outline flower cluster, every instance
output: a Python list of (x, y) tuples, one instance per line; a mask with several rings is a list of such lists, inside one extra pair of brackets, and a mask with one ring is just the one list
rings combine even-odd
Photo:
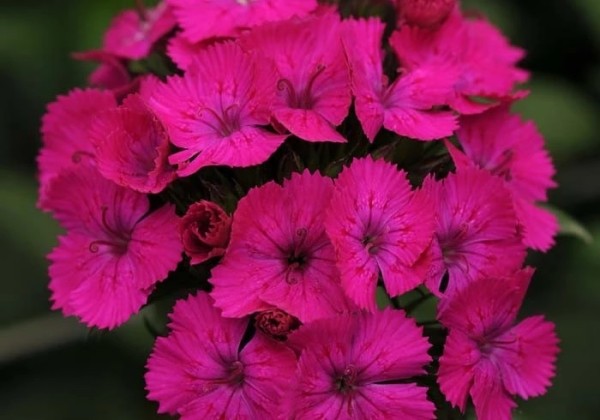
[[(553, 246), (558, 227), (555, 217), (542, 206), (553, 183), (554, 167), (535, 126), (510, 112), (511, 104), (528, 94), (519, 88), (529, 75), (517, 65), (523, 54), (483, 17), (469, 17), (454, 0), (341, 1), (291, 0), (164, 0), (151, 9), (141, 3), (117, 16), (107, 31), (101, 49), (76, 54), (77, 58), (99, 62), (87, 88), (75, 89), (50, 104), (42, 122), (42, 147), (39, 157), (39, 208), (52, 214), (65, 230), (48, 258), (52, 306), (92, 327), (113, 329), (159, 298), (189, 294), (175, 303), (165, 336), (158, 337), (147, 364), (146, 383), (149, 399), (158, 402), (158, 411), (190, 419), (432, 419), (455, 407), (464, 413), (470, 401), (479, 419), (510, 419), (515, 397), (527, 398), (544, 394), (551, 383), (558, 349), (554, 325), (539, 315), (515, 321), (534, 271), (523, 264), (529, 249), (546, 252)], [(425, 319), (413, 311), (425, 301), (438, 302)]]

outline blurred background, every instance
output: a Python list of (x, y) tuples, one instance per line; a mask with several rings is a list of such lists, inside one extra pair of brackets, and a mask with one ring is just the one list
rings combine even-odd
[[(99, 47), (103, 31), (117, 11), (132, 5), (134, 0), (1, 0), (0, 11), (0, 211), (0, 420), (155, 419), (155, 405), (144, 400), (143, 367), (153, 341), (139, 317), (110, 334), (87, 331), (72, 319), (65, 319), (49, 310), (45, 256), (55, 244), (58, 228), (49, 218), (35, 210), (36, 188), (34, 159), (40, 143), (38, 124), (46, 103), (75, 86), (83, 86), (91, 66), (70, 60), (70, 53)], [(533, 72), (530, 97), (517, 106), (521, 113), (538, 123), (557, 165), (559, 188), (551, 193), (551, 202), (578, 220), (587, 230), (568, 220), (565, 229), (576, 235), (559, 237), (557, 246), (550, 253), (533, 255), (530, 262), (538, 267), (522, 316), (541, 312), (556, 323), (562, 342), (554, 386), (545, 397), (519, 403), (517, 419), (597, 419), (599, 415), (600, 334), (599, 327), (600, 290), (600, 0), (477, 0), (463, 2), (467, 7), (480, 9), (513, 40), (530, 52), (523, 65)]]

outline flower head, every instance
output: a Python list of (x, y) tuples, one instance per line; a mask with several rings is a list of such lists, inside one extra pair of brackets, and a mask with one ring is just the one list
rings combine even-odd
[(457, 166), (461, 168), (471, 166), (480, 167), (503, 179), (513, 195), (515, 210), (523, 229), (524, 243), (533, 248), (546, 251), (553, 245), (553, 238), (559, 228), (555, 217), (550, 212), (536, 206), (534, 202), (547, 200), (547, 190), (556, 185), (552, 178), (555, 172), (550, 156), (544, 148), (543, 138), (532, 122), (524, 122), (517, 116), (510, 113), (508, 106), (500, 106), (482, 114), (462, 118), (458, 137), (464, 153), (449, 145), (449, 149)]
[(469, 393), (473, 401), (478, 420), (511, 419), (510, 411), (516, 405), (510, 395), (517, 395), (525, 399), (545, 393), (554, 374), (556, 357), (559, 349), (554, 325), (540, 316), (529, 317), (516, 325), (515, 319), (533, 272), (530, 268), (515, 272), (509, 277), (492, 280), (483, 279), (473, 283), (453, 297), (440, 316), (440, 320), (449, 330), (440, 364), (438, 382), (447, 400), (464, 411)]
[(66, 95), (58, 97), (56, 101), (48, 105), (47, 111), (42, 120), (42, 136), (43, 146), (37, 159), (39, 171), (40, 189), (39, 205), (43, 209), (47, 209), (45, 202), (48, 185), (51, 179), (64, 170), (78, 166), (83, 162), (95, 164), (95, 148), (88, 136), (88, 131), (93, 120), (99, 113), (117, 106), (113, 93), (96, 89), (74, 89)]
[(427, 277), (426, 284), (431, 291), (439, 295), (451, 295), (479, 278), (503, 275), (520, 268), (525, 257), (525, 248), (522, 244), (515, 212), (513, 208), (510, 192), (504, 186), (502, 180), (483, 170), (472, 168), (468, 168), (449, 175), (441, 181), (435, 181), (431, 176), (425, 180), (423, 190), (435, 201), (437, 221), (437, 225), (432, 246), (433, 259)]
[(168, 157), (170, 144), (165, 129), (138, 94), (134, 94), (127, 97), (119, 107), (100, 113), (93, 122), (89, 131), (90, 141), (95, 144), (97, 166), (99, 171), (103, 176), (119, 185), (144, 193), (157, 193), (163, 190), (176, 177), (175, 170), (168, 162)]
[(231, 225), (231, 220), (224, 210), (215, 203), (205, 200), (201, 200), (191, 205), (183, 217), (180, 222), (179, 229), (185, 253), (191, 258), (191, 264), (199, 264), (211, 258), (224, 255), (229, 240)]
[(48, 256), (51, 264), (49, 269), (53, 308), (62, 310), (65, 315), (75, 315), (90, 327), (113, 328), (123, 323), (140, 309), (152, 291), (156, 283), (165, 279), (170, 271), (175, 269), (181, 258), (181, 244), (176, 230), (178, 221), (173, 206), (167, 205), (149, 213), (149, 202), (145, 195), (119, 186), (103, 178), (95, 169), (87, 164), (61, 172), (51, 183), (48, 192), (47, 205), (61, 225), (67, 230), (67, 234), (59, 238), (59, 244)]
[[(526, 81), (529, 74), (516, 66), (524, 54), (523, 50), (511, 45), (505, 37), (484, 18), (468, 19), (456, 9), (437, 30), (405, 25), (391, 35), (390, 42), (403, 67), (410, 71), (421, 68), (443, 68), (454, 76), (454, 80), (446, 102), (457, 111), (463, 114), (476, 114), (494, 106), (496, 101), (512, 97), (515, 86)], [(484, 103), (475, 100), (476, 97), (486, 98), (491, 103)]]
[(289, 342), (299, 353), (298, 367), (286, 403), (288, 418), (297, 419), (312, 418), (335, 419), (387, 419), (391, 418), (434, 419), (434, 406), (427, 398), (427, 389), (405, 381), (415, 376), (425, 373), (424, 367), (432, 359), (427, 353), (430, 346), (421, 329), (402, 312), (389, 309), (372, 313), (351, 314), (312, 322), (303, 326), (289, 336)]
[(336, 12), (329, 11), (302, 19), (298, 18), (261, 26), (254, 29), (240, 40), (246, 49), (258, 52), (263, 58), (273, 62), (277, 70), (277, 76), (272, 80), (277, 87), (277, 95), (272, 111), (275, 120), (299, 138), (309, 141), (326, 141), (343, 142), (347, 141), (334, 129), (347, 117), (351, 101), (351, 96), (348, 72), (340, 37), (340, 19)]
[(140, 59), (146, 57), (150, 52), (155, 42), (171, 31), (175, 27), (176, 23), (171, 7), (164, 1), (154, 8), (145, 8), (138, 10), (125, 10), (115, 17), (106, 33), (104, 37), (103, 48), (104, 51), (119, 57), (130, 59)]
[(305, 16), (317, 8), (317, 0), (166, 0), (173, 6), (175, 15), (179, 23), (182, 27), (184, 36), (191, 42), (198, 42), (215, 37), (228, 37), (237, 35), (241, 30), (261, 25), (267, 22), (286, 20), (294, 16)]
[(437, 108), (446, 104), (454, 79), (453, 69), (445, 66), (424, 66), (399, 74), (395, 80), (390, 83), (383, 71), (383, 51), (381, 45), (385, 25), (381, 20), (373, 18), (367, 20), (349, 20), (344, 22), (343, 41), (351, 73), (352, 90), (355, 97), (355, 109), (367, 138), (372, 142), (382, 126), (400, 135), (420, 140), (432, 140), (452, 135), (457, 126), (456, 118), (451, 112)]
[(279, 406), (283, 392), (289, 384), (296, 365), (296, 358), (290, 349), (258, 332), (246, 343), (244, 337), (249, 323), (247, 318), (241, 319), (223, 318), (219, 310), (214, 308), (212, 300), (207, 294), (202, 292), (177, 302), (171, 315), (171, 333), (166, 337), (158, 338), (147, 363), (146, 384), (149, 399), (159, 402), (159, 413), (179, 414), (183, 420), (203, 418), (241, 419), (246, 418), (274, 418), (280, 410)]
[(395, 296), (409, 291), (424, 281), (426, 266), (419, 261), (431, 243), (434, 227), (434, 219), (430, 204), (423, 194), (412, 191), (405, 172), (382, 160), (375, 161), (369, 158), (354, 160), (350, 166), (344, 169), (335, 182), (335, 188), (325, 221), (325, 227), (335, 249), (342, 285), (346, 293), (359, 307), (375, 310), (375, 291), (380, 274), (389, 294)]
[(170, 156), (171, 163), (180, 164), (178, 173), (182, 176), (190, 175), (205, 166), (220, 165), (243, 167), (263, 163), (282, 144), (286, 136), (273, 133), (262, 126), (269, 125), (269, 109), (274, 99), (275, 89), (273, 85), (274, 69), (246, 53), (235, 43), (228, 42), (211, 46), (199, 52), (195, 61), (183, 77), (175, 76), (169, 78), (165, 84), (157, 86), (149, 101), (150, 106), (165, 124), (174, 144), (184, 150)]
[(210, 281), (214, 286), (212, 294), (217, 306), (223, 309), (224, 316), (241, 316), (275, 307), (282, 310), (304, 322), (340, 313), (350, 308), (340, 285), (333, 248), (325, 232), (322, 218), (331, 197), (333, 187), (331, 179), (307, 172), (295, 174), (281, 185), (271, 182), (252, 190), (240, 202), (234, 214), (230, 244), (221, 263), (213, 269)]

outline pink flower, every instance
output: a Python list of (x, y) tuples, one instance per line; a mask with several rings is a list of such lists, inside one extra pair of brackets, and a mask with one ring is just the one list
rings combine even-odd
[(281, 398), (291, 379), (296, 365), (296, 358), (290, 349), (257, 331), (247, 343), (243, 339), (249, 324), (247, 318), (239, 319), (223, 318), (219, 310), (214, 308), (212, 300), (206, 293), (201, 292), (177, 302), (170, 316), (172, 332), (166, 337), (158, 338), (148, 361), (145, 377), (148, 399), (159, 402), (159, 413), (179, 414), (182, 420), (205, 419), (248, 419), (275, 418), (280, 409)]
[(145, 8), (138, 10), (125, 10), (114, 18), (104, 37), (103, 50), (116, 56), (129, 59), (140, 59), (148, 56), (155, 42), (172, 30), (176, 24), (175, 18), (170, 7), (164, 2), (162, 2), (154, 8)]
[(191, 258), (191, 264), (199, 264), (211, 258), (224, 255), (229, 240), (231, 224), (231, 220), (221, 207), (209, 201), (201, 200), (191, 205), (180, 222), (179, 229), (185, 253)]
[(341, 28), (339, 15), (329, 10), (316, 16), (263, 25), (252, 30), (248, 35), (241, 38), (242, 45), (249, 50), (258, 52), (263, 58), (273, 62), (278, 74), (271, 82), (277, 86), (277, 97), (272, 109), (273, 117), (284, 127), (297, 137), (307, 141), (322, 141), (343, 142), (347, 140), (335, 130), (348, 115), (351, 99), (349, 76), (339, 33)]
[(166, 0), (174, 7), (174, 12), (186, 38), (193, 43), (216, 37), (227, 37), (236, 35), (240, 30), (257, 26), (270, 22), (285, 20), (295, 16), (305, 16), (317, 8), (317, 0)]
[(38, 204), (44, 211), (48, 209), (45, 203), (48, 185), (51, 179), (64, 170), (78, 166), (83, 161), (94, 163), (95, 152), (93, 143), (89, 140), (88, 131), (92, 121), (99, 112), (117, 107), (115, 98), (112, 93), (95, 89), (74, 89), (66, 95), (58, 97), (56, 101), (48, 105), (47, 111), (42, 120), (42, 136), (43, 146), (37, 159), (39, 171), (40, 191)]
[(214, 44), (217, 42), (226, 40), (229, 38), (213, 38), (195, 43), (190, 42), (184, 37), (182, 32), (179, 32), (171, 37), (167, 45), (167, 50), (166, 52), (168, 56), (177, 66), (181, 70), (186, 71), (190, 68), (196, 57), (201, 51), (209, 46)]
[(515, 318), (534, 270), (524, 269), (507, 278), (493, 280), (483, 279), (473, 283), (452, 298), (446, 309), (441, 313), (440, 320), (449, 330), (439, 368), (438, 381), (442, 391), (448, 400), (464, 412), (468, 396), (472, 398), (478, 420), (507, 420), (511, 418), (511, 409), (516, 406), (510, 395), (517, 395), (525, 399), (545, 393), (555, 372), (555, 362), (558, 351), (558, 340), (553, 323), (547, 321), (541, 316), (530, 317), (515, 325)]
[(100, 113), (93, 122), (89, 131), (89, 137), (96, 147), (96, 159), (99, 172), (106, 178), (121, 186), (145, 193), (160, 193), (176, 177), (175, 170), (168, 162), (169, 140), (165, 130), (162, 125), (145, 104), (139, 95), (134, 94), (127, 97), (119, 107)]
[(522, 244), (515, 212), (513, 208), (510, 191), (506, 189), (502, 180), (483, 170), (472, 168), (468, 168), (449, 175), (443, 181), (436, 181), (430, 176), (424, 182), (423, 189), (436, 203), (437, 226), (431, 252), (434, 256), (427, 276), (426, 285), (435, 294), (449, 296), (464, 288), (470, 283), (482, 277), (501, 276), (520, 268), (525, 257), (525, 248)]
[(333, 248), (325, 232), (322, 218), (334, 189), (330, 179), (306, 171), (301, 174), (294, 174), (280, 186), (273, 181), (251, 190), (239, 203), (234, 215), (230, 244), (221, 263), (213, 269), (210, 281), (214, 286), (212, 293), (216, 306), (222, 309), (224, 316), (237, 317), (275, 307), (282, 310), (304, 322), (337, 314), (350, 308), (339, 283), (339, 274), (336, 268)]
[(550, 156), (544, 148), (543, 138), (533, 123), (522, 121), (518, 116), (510, 114), (508, 106), (500, 106), (478, 116), (464, 117), (461, 121), (461, 128), (458, 135), (464, 154), (448, 143), (448, 147), (458, 168), (473, 166), (482, 168), (503, 179), (513, 194), (514, 207), (519, 221), (523, 227), (524, 244), (538, 250), (547, 251), (554, 243), (554, 237), (558, 230), (558, 222), (550, 212), (536, 206), (534, 202), (547, 201), (547, 190), (557, 184), (551, 179), (555, 172)]
[(476, 102), (474, 97), (481, 97), (492, 101), (496, 101), (512, 97), (515, 86), (526, 81), (529, 73), (515, 66), (523, 57), (524, 51), (511, 45), (505, 37), (496, 28), (483, 18), (467, 19), (458, 11), (453, 12), (441, 27), (434, 31), (428, 28), (420, 28), (415, 26), (403, 25), (390, 37), (390, 42), (402, 65), (410, 71), (422, 68), (442, 68), (454, 74), (455, 79), (447, 101), (454, 109), (463, 114), (480, 113), (496, 104)]
[(436, 109), (446, 103), (454, 78), (454, 72), (444, 66), (430, 67), (423, 66), (400, 75), (390, 84), (383, 72), (383, 52), (381, 46), (384, 29), (384, 23), (378, 19), (372, 18), (367, 20), (349, 20), (344, 22), (343, 41), (351, 73), (352, 90), (355, 97), (355, 110), (367, 138), (372, 142), (382, 126), (400, 135), (420, 140), (432, 140), (452, 135), (457, 126), (456, 117), (450, 112)]
[(335, 188), (325, 220), (325, 227), (335, 249), (337, 264), (341, 274), (341, 283), (347, 295), (360, 307), (375, 310), (375, 292), (380, 273), (388, 293), (392, 296), (400, 295), (416, 287), (424, 281), (427, 267), (420, 262), (431, 242), (434, 229), (434, 220), (431, 206), (423, 194), (412, 191), (405, 172), (382, 160), (375, 161), (369, 157), (354, 160), (351, 165), (343, 170), (335, 182)]
[(406, 23), (423, 27), (431, 27), (442, 23), (450, 14), (457, 4), (457, 0), (396, 0), (399, 11), (400, 18)]
[(430, 419), (434, 419), (434, 404), (427, 400), (427, 389), (405, 381), (425, 373), (424, 367), (432, 360), (427, 352), (430, 346), (419, 327), (401, 311), (388, 310), (371, 313), (350, 314), (343, 316), (321, 320), (305, 325), (289, 336), (289, 342), (300, 351), (297, 370), (286, 399), (287, 418), (294, 419)]
[(165, 279), (170, 271), (175, 269), (182, 256), (182, 249), (177, 230), (178, 219), (171, 204), (149, 213), (150, 207), (146, 196), (131, 190), (120, 187), (100, 176), (94, 167), (82, 165), (62, 172), (51, 182), (48, 193), (47, 204), (60, 224), (67, 230), (67, 234), (59, 238), (59, 245), (47, 256), (51, 262), (49, 270), (53, 309), (61, 309), (66, 316), (74, 315), (88, 326), (111, 329), (125, 322), (132, 315), (138, 312), (147, 299), (156, 283)]
[(191, 175), (204, 166), (217, 165), (244, 167), (263, 163), (282, 144), (286, 136), (273, 133), (262, 127), (269, 124), (269, 110), (275, 95), (275, 88), (272, 82), (275, 77), (274, 69), (244, 53), (236, 43), (228, 42), (209, 47), (199, 52), (196, 60), (183, 77), (174, 76), (167, 79), (167, 83), (157, 86), (149, 104), (166, 126), (174, 144), (184, 150), (170, 156), (170, 162), (179, 164), (179, 176)]

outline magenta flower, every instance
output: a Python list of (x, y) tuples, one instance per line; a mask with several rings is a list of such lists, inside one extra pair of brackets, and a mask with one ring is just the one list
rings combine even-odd
[(317, 0), (166, 0), (174, 7), (174, 12), (186, 38), (193, 43), (216, 37), (228, 37), (237, 35), (241, 30), (261, 25), (267, 22), (286, 20), (294, 16), (305, 16), (317, 8)]
[(551, 383), (555, 370), (555, 361), (559, 349), (554, 324), (539, 316), (530, 317), (515, 325), (516, 316), (533, 272), (533, 269), (524, 269), (507, 278), (491, 281), (484, 279), (473, 283), (450, 300), (449, 306), (441, 313), (440, 320), (449, 330), (439, 368), (438, 379), (441, 389), (448, 400), (464, 412), (468, 396), (472, 398), (478, 420), (509, 420), (515, 403), (511, 396), (516, 395), (525, 399), (544, 394)]
[(230, 244), (221, 263), (213, 269), (210, 281), (214, 286), (212, 294), (216, 306), (222, 309), (224, 316), (237, 317), (275, 307), (305, 322), (343, 312), (350, 308), (340, 284), (333, 248), (326, 234), (322, 219), (332, 194), (333, 184), (330, 179), (306, 171), (301, 174), (294, 174), (280, 186), (273, 181), (252, 190), (240, 201), (234, 214)]
[(554, 243), (554, 237), (558, 230), (558, 222), (552, 213), (535, 205), (535, 202), (543, 202), (547, 200), (547, 190), (557, 185), (552, 179), (555, 172), (550, 156), (544, 148), (543, 138), (532, 122), (523, 122), (518, 116), (510, 114), (508, 106), (500, 106), (478, 116), (464, 117), (461, 121), (461, 128), (458, 135), (464, 154), (452, 146), (448, 147), (458, 168), (473, 166), (480, 167), (502, 178), (513, 194), (513, 200), (517, 217), (523, 229), (523, 239), (526, 246), (546, 252)]
[(528, 73), (516, 66), (524, 55), (524, 51), (511, 45), (499, 31), (484, 18), (466, 19), (457, 9), (448, 18), (435, 32), (428, 28), (420, 28), (416, 26), (404, 25), (391, 35), (390, 42), (402, 65), (410, 71), (422, 68), (444, 69), (453, 74), (455, 78), (450, 95), (447, 99), (448, 104), (462, 114), (480, 113), (496, 104), (473, 100), (476, 96), (495, 101), (512, 97), (516, 85), (525, 82), (528, 78)]
[(167, 83), (157, 86), (149, 104), (166, 126), (174, 144), (184, 150), (170, 156), (170, 162), (179, 164), (179, 176), (191, 175), (204, 166), (219, 165), (238, 167), (252, 166), (264, 162), (285, 140), (286, 136), (273, 133), (262, 127), (269, 124), (270, 116), (269, 110), (274, 99), (275, 89), (272, 82), (275, 77), (274, 69), (246, 54), (236, 43), (228, 42), (209, 47), (199, 52), (196, 60), (183, 77), (174, 76), (167, 79)]
[(153, 44), (173, 29), (176, 25), (176, 21), (171, 9), (164, 0), (154, 8), (146, 8), (138, 10), (125, 10), (115, 17), (105, 34), (102, 50), (116, 56), (129, 59), (141, 59), (150, 54)]
[(46, 203), (54, 216), (67, 231), (66, 235), (59, 237), (59, 244), (48, 256), (51, 263), (49, 270), (53, 309), (61, 309), (66, 316), (74, 315), (88, 326), (111, 329), (125, 322), (145, 304), (156, 283), (165, 279), (170, 271), (175, 269), (182, 256), (182, 249), (177, 230), (178, 219), (171, 204), (149, 213), (149, 202), (145, 195), (121, 187), (101, 177), (95, 169), (87, 164), (82, 166), (64, 171), (51, 182)]
[(422, 329), (401, 311), (388, 310), (371, 313), (348, 314), (344, 316), (320, 320), (305, 325), (289, 336), (289, 343), (300, 352), (297, 369), (286, 403), (287, 419), (389, 419), (396, 418), (409, 419), (434, 419), (434, 404), (427, 400), (427, 388), (406, 381), (425, 372), (424, 366), (432, 360), (427, 352), (431, 344), (422, 336)]
[(344, 22), (343, 41), (351, 73), (352, 90), (355, 97), (355, 110), (367, 138), (372, 142), (382, 126), (400, 135), (420, 140), (432, 140), (452, 135), (457, 126), (456, 118), (451, 112), (437, 109), (446, 104), (454, 79), (454, 73), (445, 66), (431, 67), (424, 66), (401, 74), (390, 84), (383, 72), (383, 53), (381, 45), (385, 24), (378, 19), (372, 18), (367, 20), (349, 20)]
[(231, 225), (231, 220), (221, 207), (214, 203), (205, 200), (201, 200), (191, 205), (180, 222), (179, 229), (185, 253), (191, 258), (191, 264), (199, 264), (211, 258), (224, 255), (229, 240)]
[(121, 186), (145, 193), (159, 193), (176, 177), (175, 170), (168, 162), (168, 157), (170, 145), (168, 137), (164, 128), (139, 95), (134, 94), (127, 97), (119, 107), (100, 113), (93, 122), (89, 131), (90, 141), (96, 145), (96, 161), (99, 172), (106, 178)]
[(338, 14), (329, 10), (316, 16), (264, 25), (254, 29), (246, 36), (241, 38), (242, 45), (249, 50), (258, 52), (263, 58), (274, 62), (278, 75), (271, 82), (277, 86), (277, 97), (272, 109), (273, 118), (294, 135), (306, 141), (321, 141), (346, 142), (345, 138), (334, 129), (342, 123), (348, 114), (351, 101), (350, 81), (340, 37), (341, 24)]
[(501, 276), (520, 268), (525, 257), (525, 248), (522, 243), (510, 192), (506, 189), (502, 180), (483, 170), (472, 168), (468, 168), (449, 175), (443, 181), (436, 181), (430, 176), (424, 182), (423, 189), (436, 203), (437, 228), (432, 245), (433, 260), (430, 267), (426, 282), (427, 287), (435, 294), (449, 296), (479, 278)]
[(284, 345), (268, 338), (258, 331), (247, 343), (241, 344), (248, 325), (248, 319), (223, 318), (219, 310), (213, 307), (212, 299), (205, 293), (201, 292), (177, 302), (171, 315), (171, 333), (166, 337), (158, 338), (147, 363), (146, 384), (148, 399), (159, 402), (159, 413), (179, 414), (182, 420), (205, 419), (258, 419), (277, 418), (283, 393), (292, 378), (296, 364), (294, 353)]
[(423, 194), (412, 191), (405, 172), (382, 160), (375, 161), (369, 157), (354, 160), (351, 165), (343, 170), (335, 182), (335, 188), (325, 221), (325, 227), (336, 252), (336, 261), (341, 274), (341, 283), (347, 295), (360, 307), (375, 310), (375, 292), (380, 273), (388, 293), (392, 296), (400, 295), (416, 287), (424, 281), (427, 268), (420, 260), (431, 243), (434, 227), (433, 213), (429, 202)]
[(56, 101), (48, 105), (47, 111), (42, 120), (42, 136), (43, 146), (37, 159), (39, 171), (40, 190), (38, 205), (45, 210), (49, 209), (45, 203), (48, 185), (51, 179), (64, 170), (78, 166), (81, 162), (94, 163), (95, 150), (93, 143), (89, 140), (88, 131), (95, 116), (102, 111), (117, 107), (115, 98), (112, 93), (95, 89), (74, 89), (66, 95), (58, 97)]

